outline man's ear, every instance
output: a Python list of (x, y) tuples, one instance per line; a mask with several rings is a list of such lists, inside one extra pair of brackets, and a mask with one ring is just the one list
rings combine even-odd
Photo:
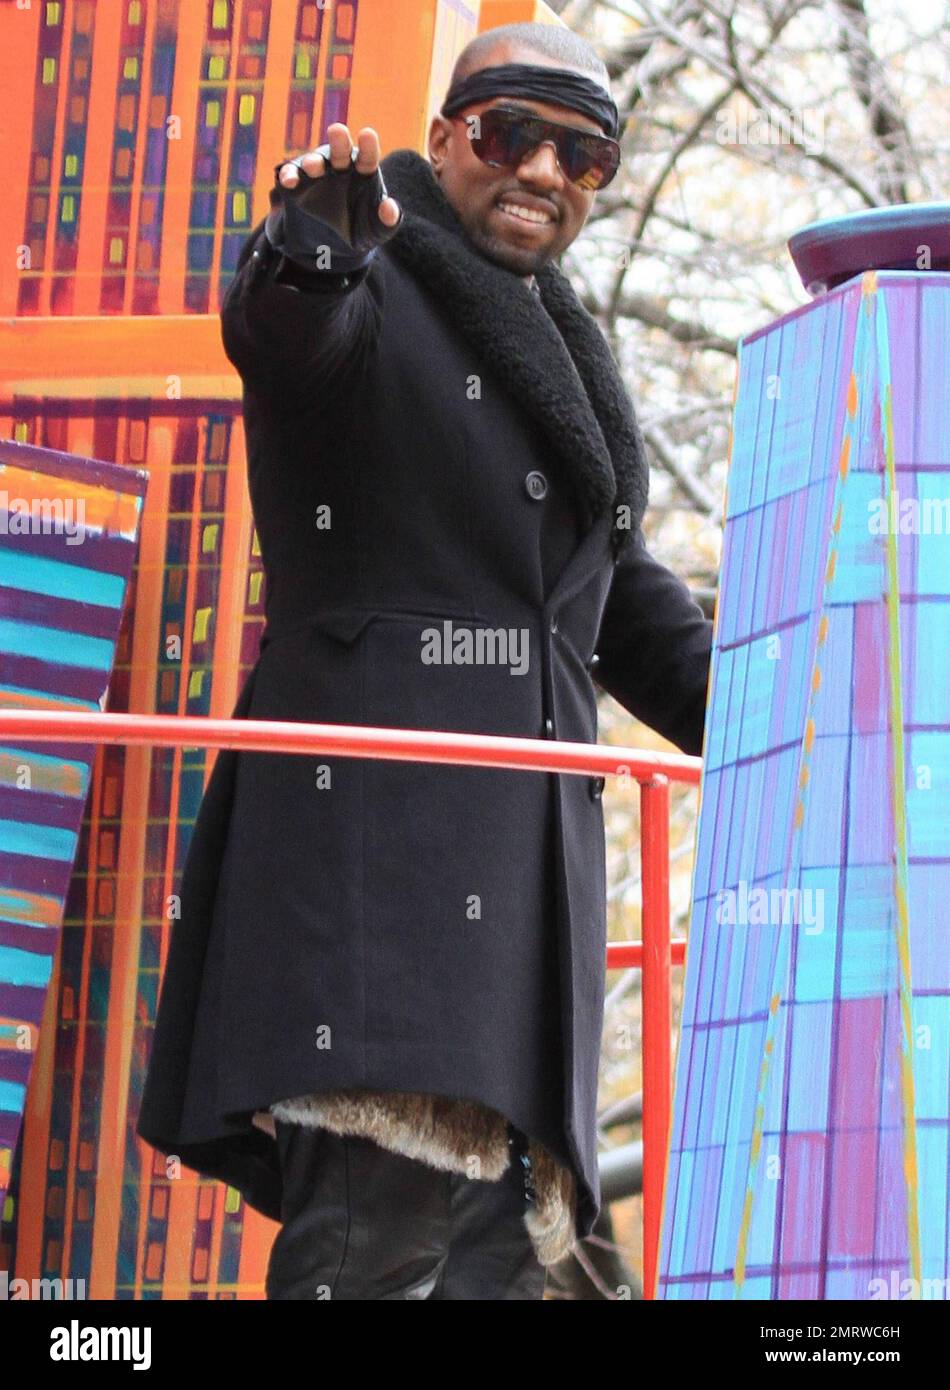
[(436, 177), (440, 177), (443, 165), (447, 156), (447, 148), (452, 132), (452, 123), (446, 118), (437, 113), (432, 119), (430, 126), (428, 140), (428, 156)]

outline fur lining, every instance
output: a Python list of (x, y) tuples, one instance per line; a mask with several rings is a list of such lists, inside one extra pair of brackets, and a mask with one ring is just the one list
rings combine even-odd
[(528, 1206), (524, 1218), (540, 1263), (546, 1266), (556, 1263), (570, 1253), (576, 1241), (576, 1190), (573, 1175), (570, 1170), (555, 1160), (542, 1145), (531, 1142), (529, 1148), (535, 1189), (537, 1194), (536, 1202)]
[(341, 1092), (300, 1097), (275, 1103), (270, 1110), (280, 1120), (326, 1129), (338, 1135), (359, 1134), (390, 1150), (424, 1162), (433, 1168), (491, 1181), (499, 1180), (508, 1166), (507, 1123), (502, 1115), (478, 1104), (432, 1095), (359, 1092)]
[[(509, 1169), (508, 1120), (496, 1111), (478, 1103), (434, 1095), (345, 1091), (296, 1097), (271, 1104), (269, 1114), (283, 1121), (325, 1129), (338, 1135), (353, 1134), (373, 1140), (382, 1147), (441, 1170), (495, 1182)], [(524, 1219), (541, 1265), (552, 1265), (570, 1252), (576, 1239), (576, 1193), (574, 1175), (536, 1142), (528, 1141), (536, 1200), (527, 1206)]]

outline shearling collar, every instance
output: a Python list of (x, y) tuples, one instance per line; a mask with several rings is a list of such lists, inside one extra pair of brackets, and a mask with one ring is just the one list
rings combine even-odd
[(602, 331), (580, 303), (567, 278), (552, 261), (537, 274), (540, 294), (532, 293), (524, 280), (480, 254), (467, 235), (427, 161), (411, 148), (390, 153), (380, 164), (387, 188), (403, 209), (403, 222), (385, 248), (428, 285), (452, 311), (454, 321), (544, 430), (587, 511), (587, 525), (607, 511), (614, 515), (612, 545), (615, 555), (640, 524), (648, 501), (649, 472), (633, 408)]

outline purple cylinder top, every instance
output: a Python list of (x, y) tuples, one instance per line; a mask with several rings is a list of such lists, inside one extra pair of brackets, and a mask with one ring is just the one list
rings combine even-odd
[(791, 237), (788, 243), (789, 251), (805, 287), (813, 296), (822, 293), (868, 270), (910, 270), (929, 271), (950, 270), (950, 202), (893, 205), (809, 224)]

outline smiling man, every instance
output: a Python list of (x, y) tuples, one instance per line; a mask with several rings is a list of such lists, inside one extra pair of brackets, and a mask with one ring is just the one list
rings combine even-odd
[[(381, 162), (377, 132), (331, 125), (326, 146), (277, 165), (270, 211), (245, 242), (221, 312), (226, 351), (242, 375), (250, 491), (266, 579), (266, 625), (259, 657), (234, 712), (243, 716), (596, 742), (596, 683), (685, 751), (701, 752), (712, 629), (682, 583), (648, 555), (641, 531), (649, 478), (633, 409), (603, 336), (556, 265), (619, 166), (618, 117), (601, 60), (582, 40), (557, 26), (515, 25), (480, 36), (460, 56), (444, 106), (431, 125), (427, 157), (400, 149)], [(189, 846), (137, 1132), (159, 1149), (237, 1188), (252, 1206), (281, 1222), (266, 1277), (270, 1299), (539, 1299), (548, 1267), (592, 1229), (599, 1201), (595, 1110), (604, 989), (605, 880), (602, 778), (359, 758), (312, 757), (220, 752)], [(500, 636), (520, 643), (518, 667), (476, 656)], [(427, 633), (452, 631), (452, 660), (426, 659)]]
[[(581, 67), (574, 67), (585, 46), (569, 31), (554, 28), (546, 44), (549, 52), (540, 54), (516, 35), (500, 40), (490, 31), (473, 42), (457, 62), (449, 94), (429, 133), (429, 157), (434, 173), (472, 243), (486, 257), (528, 279), (573, 243), (586, 221), (596, 190), (615, 174), (621, 153), (614, 139), (617, 123), (607, 92), (607, 69), (591, 50)], [(501, 75), (491, 96), (472, 102), (470, 93), (486, 83), (485, 71), (498, 68), (557, 66), (560, 53), (570, 55), (586, 111), (602, 107), (599, 120), (581, 110), (530, 97), (531, 89), (544, 90), (544, 77), (527, 79), (516, 70)], [(604, 99), (582, 90), (586, 82), (603, 82)], [(544, 121), (555, 123), (557, 130), (544, 131)]]

